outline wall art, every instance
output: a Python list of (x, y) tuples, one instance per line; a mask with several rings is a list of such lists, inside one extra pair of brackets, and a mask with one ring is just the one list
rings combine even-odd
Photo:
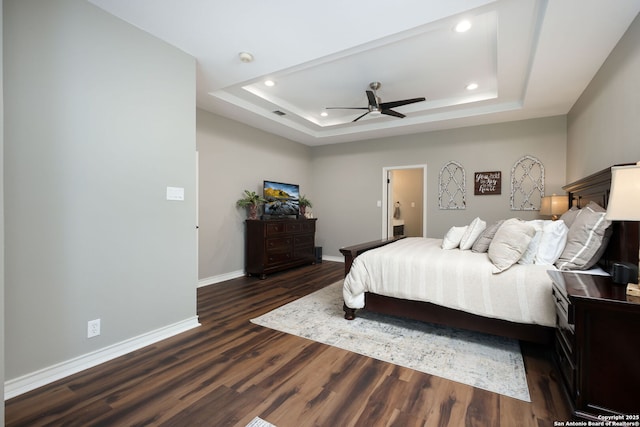
[(439, 176), (439, 208), (445, 210), (457, 210), (466, 209), (466, 173), (463, 167), (460, 163), (454, 161), (450, 161), (441, 168)]
[(526, 155), (517, 161), (514, 165), (511, 171), (511, 193), (510, 198), (511, 210), (518, 210), (522, 211), (539, 210), (542, 198), (544, 195), (544, 167), (541, 161), (532, 156)]
[(492, 171), (488, 172), (474, 172), (474, 195), (497, 195), (501, 194), (501, 171)]

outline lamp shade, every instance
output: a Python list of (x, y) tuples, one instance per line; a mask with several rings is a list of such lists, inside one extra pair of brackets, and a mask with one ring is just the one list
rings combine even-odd
[(555, 216), (563, 214), (568, 208), (568, 196), (557, 195), (553, 194), (555, 195), (543, 197), (541, 200), (540, 214), (547, 216)]
[(612, 180), (606, 215), (606, 219), (610, 220), (631, 221), (640, 221), (640, 161), (636, 165), (626, 166), (612, 167)]

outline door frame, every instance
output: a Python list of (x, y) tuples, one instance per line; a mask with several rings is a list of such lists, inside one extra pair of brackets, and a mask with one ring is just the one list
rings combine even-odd
[(427, 237), (427, 164), (419, 164), (417, 165), (395, 166), (383, 167), (382, 172), (382, 238), (384, 239), (392, 236), (388, 236), (389, 224), (389, 195), (388, 176), (390, 171), (404, 169), (422, 169), (423, 175), (423, 204), (422, 208), (423, 212), (423, 224), (422, 237)]

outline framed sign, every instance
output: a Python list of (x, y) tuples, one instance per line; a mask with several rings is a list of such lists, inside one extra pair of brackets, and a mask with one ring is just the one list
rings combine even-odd
[(501, 194), (501, 171), (491, 171), (489, 172), (475, 172), (474, 181), (474, 195), (497, 195)]

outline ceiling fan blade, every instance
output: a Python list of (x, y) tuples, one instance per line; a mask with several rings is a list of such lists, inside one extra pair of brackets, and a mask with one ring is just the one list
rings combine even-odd
[(377, 107), (378, 105), (378, 101), (373, 91), (369, 90), (366, 91), (366, 92), (368, 100), (370, 106)]
[(401, 100), (397, 101), (389, 102), (385, 102), (380, 104), (380, 108), (384, 110), (385, 109), (389, 109), (397, 107), (414, 103), (421, 102), (427, 100), (423, 97), (419, 98), (417, 98)]
[(325, 107), (325, 109), (351, 109), (364, 110), (368, 110), (368, 107)]
[(370, 113), (369, 112), (369, 111), (366, 112), (358, 117), (351, 122), (355, 122), (359, 120), (360, 120), (360, 119)]
[(393, 110), (387, 109), (383, 109), (381, 112), (381, 114), (383, 114), (397, 117), (402, 118), (406, 117), (405, 115), (400, 113)]

